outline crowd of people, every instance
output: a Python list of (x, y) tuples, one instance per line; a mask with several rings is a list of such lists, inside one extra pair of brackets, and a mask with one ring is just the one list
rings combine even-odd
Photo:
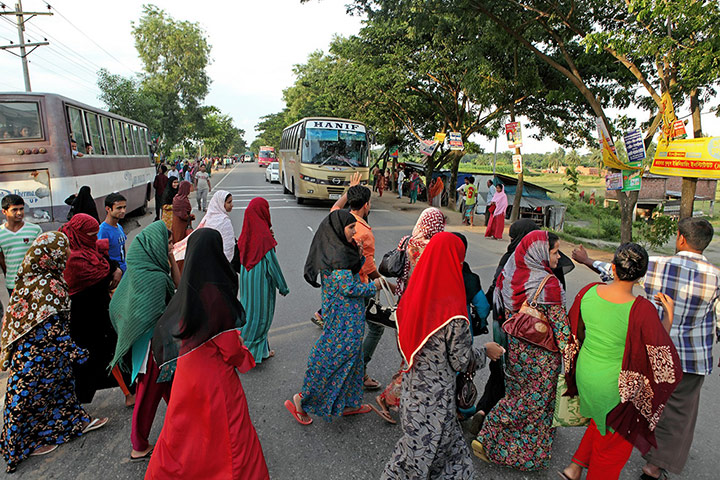
[[(634, 447), (644, 455), (643, 480), (683, 470), (693, 438), (701, 386), (712, 368), (713, 335), (720, 333), (720, 271), (702, 255), (715, 233), (707, 220), (692, 217), (679, 222), (675, 256), (650, 257), (639, 244), (621, 244), (610, 264), (592, 260), (581, 246), (572, 257), (599, 274), (602, 281), (585, 286), (571, 303), (566, 297), (566, 275), (575, 264), (560, 252), (560, 239), (525, 218), (510, 225), (510, 243), (486, 289), (465, 260), (469, 243), (463, 235), (446, 231), (447, 218), (437, 206), (423, 209), (412, 230), (389, 255), (398, 259), (396, 278), (388, 280), (378, 272), (374, 233), (368, 219), (372, 205), (371, 192), (355, 174), (348, 189), (316, 229), (305, 261), (304, 280), (320, 290), (320, 308), (312, 318), (323, 330), (309, 354), (304, 375), (283, 404), (294, 420), (307, 428), (316, 416), (325, 420), (373, 412), (390, 425), (400, 422), (401, 434), (382, 471), (381, 479), (474, 479), (473, 454), (484, 461), (526, 472), (548, 469), (558, 420), (570, 416), (587, 430), (561, 477), (572, 480), (618, 478)], [(195, 231), (189, 228), (194, 216), (189, 196), (192, 185), (177, 168), (159, 168), (157, 219), (138, 234), (125, 253), (126, 237), (120, 224), (127, 202), (117, 193), (105, 197), (105, 219), (100, 225), (89, 188), (71, 200), (72, 214), (60, 231), (43, 233), (23, 221), (23, 199), (9, 194), (1, 203), (6, 222), (0, 229), (0, 261), (13, 288), (3, 323), (0, 367), (9, 372), (0, 446), (10, 473), (28, 456), (48, 454), (64, 443), (108, 424), (84, 410), (97, 390), (119, 386), (133, 410), (129, 460), (149, 461), (145, 478), (270, 478), (263, 451), (252, 423), (239, 374), (275, 357), (268, 340), (277, 296), (290, 294), (278, 257), (268, 201), (257, 197), (246, 206), (241, 233), (236, 237), (230, 218), (234, 200), (228, 191), (215, 190)], [(396, 336), (401, 365), (384, 387), (370, 375), (371, 361), (385, 330)], [(488, 232), (501, 239), (507, 200), (501, 185), (490, 185)], [(383, 289), (398, 303), (388, 322), (376, 322), (367, 313)], [(156, 445), (148, 437), (161, 399), (169, 405)], [(489, 362), (490, 376), (478, 401), (474, 397), (473, 375)], [(491, 316), (494, 341), (478, 343)], [(467, 445), (461, 420), (467, 420), (475, 439)], [(362, 403), (365, 390), (378, 391), (374, 405)], [(211, 185), (200, 166), (192, 180)]]

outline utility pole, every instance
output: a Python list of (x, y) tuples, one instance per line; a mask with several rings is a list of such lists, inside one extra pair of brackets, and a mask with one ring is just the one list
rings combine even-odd
[[(22, 7), (21, 0), (17, 1), (14, 12), (5, 10), (6, 6), (0, 2), (1, 9), (0, 15), (14, 15), (16, 18), (19, 44), (0, 45), (0, 49), (9, 51), (8, 52), (21, 58), (23, 70), (25, 87), (25, 92), (31, 92), (31, 87), (28, 66), (27, 56), (40, 46), (49, 45), (48, 41), (25, 43), (24, 37), (25, 23), (37, 15), (53, 15), (50, 11), (46, 12), (23, 12)], [(15, 48), (21, 49), (19, 55), (10, 50)], [(32, 47), (30, 51), (26, 51), (26, 47)], [(51, 8), (48, 5), (48, 10)]]

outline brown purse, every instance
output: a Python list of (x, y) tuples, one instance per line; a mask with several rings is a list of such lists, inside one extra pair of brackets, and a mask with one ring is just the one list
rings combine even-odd
[(548, 320), (542, 311), (537, 309), (537, 300), (546, 283), (552, 275), (548, 275), (543, 280), (537, 290), (533, 298), (529, 303), (526, 299), (519, 311), (510, 317), (502, 326), (503, 329), (507, 334), (543, 348), (552, 352), (558, 352), (559, 350), (556, 344), (553, 332)]

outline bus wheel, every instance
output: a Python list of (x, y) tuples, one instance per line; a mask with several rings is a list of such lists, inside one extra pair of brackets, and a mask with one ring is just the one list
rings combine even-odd
[(304, 202), (304, 198), (298, 197), (296, 197), (297, 204), (303, 204)]

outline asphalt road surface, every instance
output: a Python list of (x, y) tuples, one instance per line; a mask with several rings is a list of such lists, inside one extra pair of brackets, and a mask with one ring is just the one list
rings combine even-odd
[[(251, 416), (261, 442), (271, 477), (279, 480), (302, 479), (378, 479), (401, 433), (401, 425), (391, 426), (372, 413), (325, 422), (317, 417), (311, 426), (298, 425), (282, 404), (301, 388), (309, 351), (321, 331), (308, 320), (319, 305), (320, 291), (307, 284), (302, 276), (304, 262), (314, 231), (329, 210), (330, 204), (297, 205), (293, 196), (283, 194), (281, 185), (264, 182), (264, 171), (255, 164), (238, 165), (223, 177), (224, 171), (213, 173), (214, 189), (226, 189), (234, 195), (234, 209), (231, 214), (236, 233), (241, 231), (244, 209), (253, 197), (262, 196), (269, 200), (279, 260), (290, 289), (288, 297), (279, 297), (269, 340), (277, 355), (242, 376)], [(80, 479), (85, 480), (142, 479), (147, 463), (129, 462), (131, 409), (124, 408), (120, 389), (98, 391), (92, 404), (85, 406), (91, 415), (111, 417), (106, 427), (62, 446), (50, 455), (30, 458), (22, 463), (14, 475), (0, 474), (2, 478), (29, 479)], [(720, 385), (717, 369), (703, 386), (700, 414), (690, 459), (683, 475), (675, 478), (720, 479), (716, 464), (720, 435), (717, 416), (720, 404)], [(388, 192), (381, 200), (373, 193), (373, 209), (369, 218), (376, 237), (378, 259), (387, 251), (395, 247), (402, 236), (410, 232), (424, 205), (409, 205)], [(526, 473), (488, 465), (474, 457), (478, 479), (553, 479), (570, 460), (584, 429), (563, 428), (556, 431), (551, 468), (546, 472)], [(448, 230), (465, 232), (469, 241), (468, 262), (486, 286), (508, 241), (485, 240), (483, 227), (468, 228), (459, 225), (459, 214), (452, 214)], [(385, 385), (401, 363), (392, 332), (387, 330), (368, 369), (369, 374)], [(568, 277), (568, 305), (582, 286), (597, 279), (586, 267), (577, 267)], [(620, 478), (638, 479), (643, 460), (636, 450)], [(161, 428), (166, 405), (161, 404), (151, 436), (153, 443)], [(476, 382), (480, 390), (489, 374), (486, 369), (477, 373)], [(365, 401), (372, 403), (377, 392), (366, 392)], [(489, 342), (490, 336), (476, 337), (475, 342)], [(147, 225), (153, 217), (140, 218), (141, 226)]]

